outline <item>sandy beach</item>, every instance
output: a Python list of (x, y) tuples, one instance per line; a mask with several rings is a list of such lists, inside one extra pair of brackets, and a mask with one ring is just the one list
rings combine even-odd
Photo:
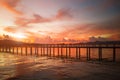
[(61, 59), (55, 59), (57, 58), (51, 59), (47, 57), (43, 57), (27, 56), (23, 56), (7, 54), (0, 54), (1, 59), (0, 60), (0, 80), (119, 80), (120, 78), (120, 72), (119, 67), (120, 69), (120, 64), (118, 63), (109, 62), (105, 63), (99, 62), (95, 61), (97, 62), (90, 61), (90, 62), (77, 61)]

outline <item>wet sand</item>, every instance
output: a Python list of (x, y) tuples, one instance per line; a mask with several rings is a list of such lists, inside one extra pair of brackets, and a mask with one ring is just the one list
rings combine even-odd
[(120, 80), (120, 63), (106, 62), (108, 63), (99, 62), (95, 61), (97, 62), (90, 61), (92, 62), (72, 61), (74, 60), (57, 59), (51, 59), (47, 57), (23, 56), (25, 57), (21, 56), (6, 54), (0, 54), (0, 80)]

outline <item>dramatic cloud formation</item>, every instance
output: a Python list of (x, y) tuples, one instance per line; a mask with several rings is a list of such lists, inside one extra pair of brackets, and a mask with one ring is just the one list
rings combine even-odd
[(23, 13), (15, 8), (20, 1), (21, 0), (0, 0), (0, 5), (8, 10), (13, 13), (17, 15), (21, 15)]
[(24, 27), (28, 26), (30, 23), (39, 23), (50, 22), (52, 20), (45, 18), (44, 18), (37, 14), (34, 14), (32, 19), (30, 18), (31, 19), (23, 18), (17, 18), (15, 22), (15, 24), (16, 24), (21, 27), (21, 26)]
[(33, 18), (28, 18), (30, 19), (26, 18), (17, 18), (15, 22), (15, 24), (19, 25), (20, 26), (27, 26), (32, 23), (41, 23), (52, 22), (58, 20), (58, 21), (61, 20), (68, 20), (73, 18), (72, 13), (71, 15), (70, 9), (62, 9), (58, 10), (58, 11), (55, 16), (48, 18), (43, 17), (37, 14), (33, 14)]
[(54, 0), (6, 0), (0, 0), (0, 30), (1, 34), (12, 35), (16, 34), (15, 36), (16, 38), (18, 33), (23, 35), (27, 37), (27, 40), (29, 40), (32, 42), (46, 42), (59, 41), (61, 40), (66, 41), (66, 40), (70, 41), (89, 40), (89, 37), (93, 36), (94, 37), (99, 37), (99, 36), (108, 40), (120, 40), (120, 23), (119, 25), (120, 19), (120, 11), (119, 9), (120, 5), (120, 1), (118, 0)]

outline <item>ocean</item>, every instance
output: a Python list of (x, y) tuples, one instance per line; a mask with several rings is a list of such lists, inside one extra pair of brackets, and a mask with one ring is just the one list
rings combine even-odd
[[(116, 52), (116, 58), (117, 62), (106, 62), (92, 61), (76, 60), (76, 49), (72, 48), (71, 51), (71, 58), (69, 59), (63, 58), (55, 58), (43, 56), (39, 56), (42, 54), (38, 54), (38, 56), (35, 55), (34, 47), (33, 49), (33, 53), (31, 57), (30, 53), (29, 51), (27, 56), (24, 54), (26, 54), (24, 48), (23, 49), (22, 55), (21, 56), (21, 51), (19, 47), (18, 52), (19, 52), (17, 56), (17, 54), (7, 53), (0, 53), (0, 80), (81, 80), (79, 79), (86, 80), (91, 80), (95, 79), (100, 80), (115, 80), (119, 79), (120, 73), (119, 67), (120, 67), (119, 63), (120, 59), (120, 49), (117, 49)], [(112, 60), (112, 49), (103, 49), (103, 59)], [(98, 50), (96, 49), (91, 49), (91, 58), (93, 59), (98, 58), (98, 53), (97, 55)], [(81, 50), (81, 57), (84, 59), (86, 59), (86, 50), (87, 49), (83, 48)], [(64, 57), (66, 54), (66, 49), (62, 49), (63, 51), (62, 50)], [(55, 56), (57, 57), (57, 47), (55, 50)], [(41, 48), (37, 51), (40, 53)], [(53, 54), (53, 51), (51, 51), (51, 54)], [(46, 50), (45, 53), (47, 52)], [(16, 53), (16, 50), (15, 51)], [(94, 76), (95, 75), (97, 76)], [(115, 77), (112, 77), (113, 76)]]

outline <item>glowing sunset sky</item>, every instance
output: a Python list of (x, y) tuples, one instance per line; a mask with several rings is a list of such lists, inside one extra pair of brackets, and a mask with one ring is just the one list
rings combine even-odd
[(0, 0), (0, 35), (6, 34), (17, 38), (24, 38), (38, 42), (39, 41), (50, 41), (51, 39), (58, 40), (66, 39), (83, 40), (83, 39), (86, 40), (91, 36), (99, 36), (104, 37), (115, 40), (120, 40), (120, 1), (118, 0)]

